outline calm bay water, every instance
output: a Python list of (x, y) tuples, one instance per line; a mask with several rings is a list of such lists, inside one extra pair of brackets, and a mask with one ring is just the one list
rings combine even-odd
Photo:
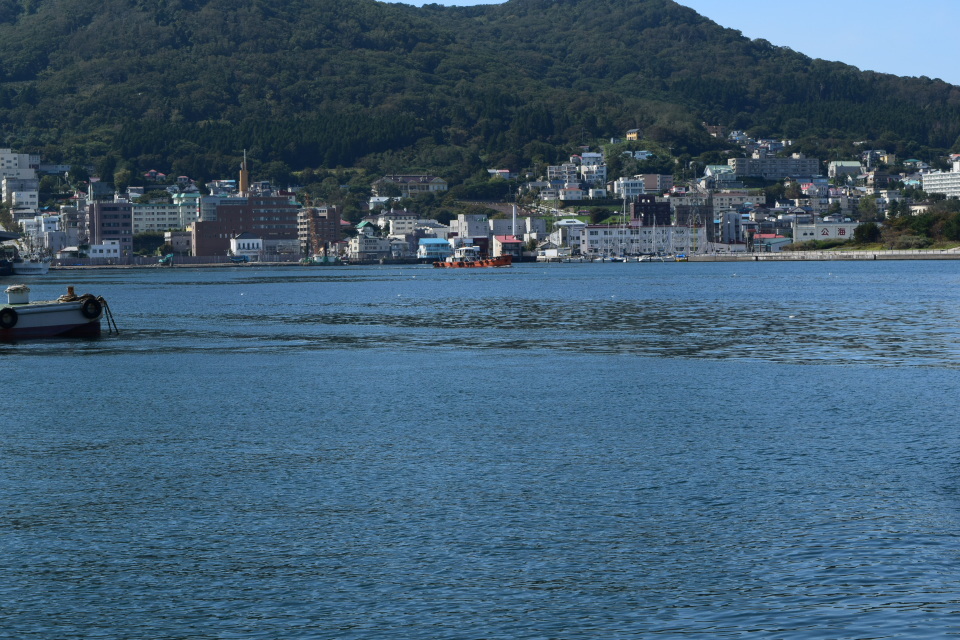
[(7, 409), (0, 433), (0, 638), (28, 638), (938, 638), (960, 636), (960, 413), (954, 401), (960, 381), (960, 263), (878, 263), (515, 265), (512, 269), (451, 272), (422, 267), (173, 269), (56, 272), (32, 285), (34, 299), (56, 297), (70, 284), (108, 298), (122, 333), (92, 341), (55, 341), (0, 345)]

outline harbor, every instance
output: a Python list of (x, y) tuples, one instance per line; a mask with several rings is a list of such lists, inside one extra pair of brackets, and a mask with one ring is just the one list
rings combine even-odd
[(948, 637), (956, 631), (956, 567), (958, 410), (943, 395), (960, 385), (960, 314), (955, 265), (932, 261), (847, 263), (637, 265), (524, 263), (465, 273), (410, 265), (209, 269), (55, 270), (30, 282), (36, 299), (53, 299), (69, 285), (107, 297), (123, 329), (118, 336), (0, 344), (0, 356), (11, 372), (7, 391), (24, 410), (4, 435), (0, 532), (5, 542), (5, 631), (10, 637), (213, 638), (459, 638), (468, 619), (474, 636), (488, 638), (621, 638), (757, 636), (839, 638), (855, 627), (858, 637)]

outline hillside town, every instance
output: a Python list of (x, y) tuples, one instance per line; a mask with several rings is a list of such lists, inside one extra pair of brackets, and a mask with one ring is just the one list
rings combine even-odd
[[(357, 224), (345, 221), (335, 205), (300, 202), (297, 187), (281, 188), (264, 181), (252, 181), (246, 159), (237, 175), (199, 185), (187, 176), (171, 177), (153, 169), (142, 176), (146, 186), (129, 186), (122, 193), (94, 177), (55, 209), (40, 204), (40, 180), (45, 175), (67, 180), (71, 166), (44, 164), (41, 156), (0, 149), (1, 196), (10, 214), (7, 230), (21, 233), (19, 247), (62, 261), (123, 264), (133, 259), (138, 234), (163, 234), (163, 251), (181, 258), (210, 261), (232, 257), (250, 261), (329, 261), (362, 262), (442, 260), (462, 245), (476, 246), (486, 256), (510, 255), (517, 259), (604, 258), (708, 253), (777, 252), (796, 242), (851, 239), (858, 224), (893, 216), (922, 214), (930, 203), (911, 199), (914, 193), (960, 198), (960, 156), (950, 156), (951, 171), (937, 171), (917, 159), (900, 160), (883, 149), (864, 149), (857, 158), (824, 162), (798, 153), (786, 154), (790, 140), (753, 139), (741, 131), (729, 132), (705, 125), (712, 136), (725, 136), (743, 151), (723, 164), (697, 166), (695, 162), (673, 174), (649, 173), (609, 178), (607, 152), (586, 147), (563, 163), (546, 167), (545, 175), (519, 180), (511, 169), (489, 169), (490, 179), (515, 181), (515, 203), (481, 203), (484, 213), (461, 213), (443, 222), (420, 215), (415, 207), (419, 195), (445, 193), (450, 186), (442, 176), (417, 173), (384, 175), (373, 181), (366, 214)], [(633, 149), (619, 153), (641, 162), (657, 157), (651, 150)], [(772, 202), (757, 184), (782, 184), (782, 195)], [(625, 132), (626, 143), (643, 141), (639, 129)], [(602, 221), (591, 214), (599, 204), (610, 214)], [(892, 174), (892, 166), (905, 168)]]

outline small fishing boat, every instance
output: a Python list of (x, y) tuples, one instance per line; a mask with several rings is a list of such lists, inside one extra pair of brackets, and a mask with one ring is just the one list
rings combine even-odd
[(45, 275), (48, 273), (51, 261), (50, 258), (46, 258), (35, 255), (30, 255), (23, 257), (18, 257), (12, 261), (12, 269), (14, 275), (28, 276)]
[(512, 256), (508, 255), (504, 255), (493, 258), (482, 258), (480, 252), (480, 248), (476, 246), (463, 246), (455, 249), (454, 254), (443, 261), (434, 262), (433, 266), (437, 268), (468, 268), (491, 267), (506, 267), (512, 265)]
[(88, 294), (80, 296), (75, 295), (73, 287), (68, 287), (68, 292), (56, 300), (30, 302), (30, 287), (20, 284), (10, 286), (5, 290), (9, 301), (0, 307), (0, 341), (58, 337), (95, 337), (101, 334), (101, 319), (106, 313), (109, 331), (111, 321), (116, 328), (105, 299)]

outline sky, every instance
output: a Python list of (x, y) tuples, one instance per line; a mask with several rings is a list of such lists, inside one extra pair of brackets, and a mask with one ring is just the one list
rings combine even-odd
[[(723, 26), (741, 31), (745, 37), (765, 39), (777, 46), (786, 46), (811, 57), (847, 63), (861, 69), (906, 76), (927, 76), (960, 85), (960, 69), (953, 51), (960, 23), (960, 0), (875, 0), (865, 3), (848, 0), (804, 0), (800, 2), (779, 2), (775, 0), (674, 0)], [(483, 0), (431, 0), (449, 6), (497, 3)], [(424, 4), (407, 0), (408, 4)]]

